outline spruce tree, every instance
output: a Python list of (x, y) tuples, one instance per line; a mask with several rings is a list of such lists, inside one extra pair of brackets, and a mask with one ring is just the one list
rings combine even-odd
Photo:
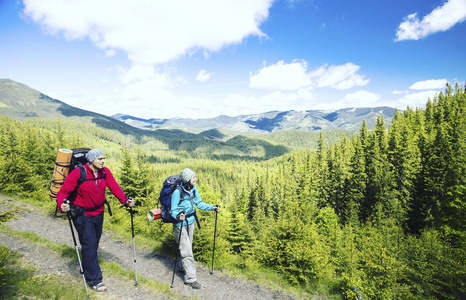
[(366, 194), (367, 179), (366, 168), (366, 164), (363, 146), (360, 138), (354, 138), (353, 143), (354, 153), (351, 158), (350, 165), (350, 174), (347, 181), (348, 190), (347, 197), (348, 204), (344, 216), (345, 222), (350, 222), (354, 226), (358, 224), (361, 217), (362, 220), (361, 207), (363, 205)]

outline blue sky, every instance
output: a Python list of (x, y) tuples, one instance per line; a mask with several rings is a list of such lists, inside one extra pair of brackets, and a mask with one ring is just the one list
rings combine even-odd
[(0, 77), (23, 83), (52, 97), (74, 106), (107, 115), (122, 113), (144, 118), (208, 118), (223, 115), (233, 116), (279, 110), (329, 110), (347, 107), (365, 107), (388, 106), (400, 108), (424, 106), (427, 100), (445, 89), (445, 82), (465, 84), (466, 78), (466, 0), (411, 0), (407, 1), (357, 0), (348, 1), (336, 0), (176, 0), (164, 1), (142, 0), (0, 0)]

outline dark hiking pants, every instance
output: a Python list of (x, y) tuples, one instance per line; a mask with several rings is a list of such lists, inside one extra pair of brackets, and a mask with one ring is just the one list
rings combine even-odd
[(102, 232), (104, 214), (103, 213), (95, 217), (85, 216), (83, 215), (73, 218), (73, 222), (77, 232), (81, 246), (82, 262), (84, 274), (88, 281), (92, 281), (92, 286), (102, 282), (102, 276), (101, 269), (99, 265), (97, 252)]

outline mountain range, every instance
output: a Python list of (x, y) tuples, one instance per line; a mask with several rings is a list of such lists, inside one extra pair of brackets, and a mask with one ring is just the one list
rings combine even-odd
[(364, 119), (369, 130), (374, 128), (378, 116), (383, 116), (388, 126), (396, 110), (388, 107), (368, 108), (348, 108), (332, 111), (309, 110), (300, 112), (294, 111), (279, 112), (279, 111), (233, 117), (223, 115), (215, 118), (207, 119), (143, 119), (121, 114), (112, 117), (74, 107), (44, 94), (23, 84), (7, 79), (0, 79), (0, 114), (22, 121), (31, 118), (70, 121), (80, 124), (92, 124), (105, 130), (117, 131), (143, 146), (151, 147), (151, 141), (164, 144), (168, 151), (183, 151), (193, 155), (207, 156), (213, 159), (267, 159), (285, 154), (290, 151), (302, 149), (317, 149), (320, 132), (324, 133), (325, 146), (337, 141), (343, 136), (350, 136), (359, 130)]
[(122, 114), (113, 115), (112, 117), (125, 123), (132, 126), (143, 129), (176, 128), (196, 128), (201, 130), (218, 129), (225, 129), (236, 132), (269, 133), (284, 130), (294, 129), (308, 131), (327, 131), (335, 129), (346, 130), (357, 133), (364, 119), (369, 129), (374, 128), (378, 116), (383, 116), (386, 124), (389, 124), (394, 116), (396, 109), (389, 107), (376, 107), (374, 108), (345, 108), (332, 111), (315, 110), (297, 111), (273, 111), (264, 113), (247, 115), (242, 115), (234, 117), (222, 115), (215, 118), (203, 119), (183, 119), (179, 118), (169, 119), (144, 119)]
[(337, 129), (346, 131), (357, 132), (364, 119), (369, 129), (373, 129), (379, 116), (383, 116), (386, 124), (389, 124), (394, 116), (396, 109), (389, 107), (361, 108), (345, 108), (332, 111), (315, 110), (297, 111), (274, 111), (257, 114), (234, 116), (221, 115), (215, 118), (203, 119), (190, 119), (186, 118), (160, 119), (155, 118), (145, 119), (123, 114), (118, 114), (111, 117), (77, 108), (55, 99), (51, 98), (44, 94), (23, 84), (7, 79), (0, 79), (0, 114), (5, 115), (21, 120), (32, 117), (51, 118), (64, 117), (90, 121), (108, 129), (115, 129), (125, 133), (139, 133), (143, 130), (150, 135), (149, 131), (161, 129), (180, 129), (197, 133), (214, 129), (221, 129), (239, 133), (269, 133), (293, 129), (305, 131), (327, 131)]

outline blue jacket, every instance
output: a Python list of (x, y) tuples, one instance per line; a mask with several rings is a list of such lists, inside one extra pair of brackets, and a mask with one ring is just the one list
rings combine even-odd
[[(183, 210), (188, 215), (192, 214), (196, 211), (193, 203), (200, 209), (210, 211), (214, 211), (214, 206), (203, 202), (196, 187), (193, 187), (190, 194), (181, 186), (184, 192), (184, 196), (182, 201), (180, 201), (180, 193), (179, 189), (175, 189), (171, 197), (171, 209), (170, 213), (172, 217), (178, 220), (178, 216)], [(188, 225), (192, 224), (195, 220), (195, 216), (193, 215), (185, 219), (188, 221)], [(177, 226), (181, 226), (181, 222), (174, 224)], [(187, 224), (183, 221), (183, 225)]]

